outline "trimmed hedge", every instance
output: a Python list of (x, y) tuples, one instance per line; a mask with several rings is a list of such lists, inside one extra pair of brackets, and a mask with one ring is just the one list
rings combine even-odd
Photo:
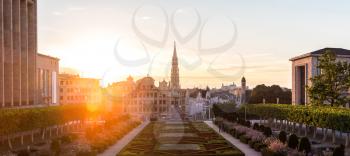
[(86, 105), (63, 105), (65, 106), (60, 106), (42, 107), (38, 108), (16, 109), (0, 109), (0, 136), (37, 129), (66, 123), (70, 121), (81, 120), (85, 119), (87, 112)]
[(308, 106), (294, 105), (272, 104), (248, 104), (241, 107), (240, 112), (244, 111), (244, 108), (247, 108), (247, 112), (250, 114), (254, 114), (266, 118), (273, 118), (281, 120), (287, 120), (292, 122), (301, 123), (312, 126), (331, 129), (338, 130), (344, 132), (350, 132), (350, 110), (341, 108), (326, 106)]

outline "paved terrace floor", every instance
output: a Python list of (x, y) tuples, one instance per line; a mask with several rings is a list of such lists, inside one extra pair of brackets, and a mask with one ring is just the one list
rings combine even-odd
[(205, 121), (206, 124), (213, 129), (219, 134), (232, 144), (242, 151), (246, 156), (261, 156), (261, 153), (259, 152), (257, 152), (248, 145), (240, 142), (241, 141), (233, 137), (229, 134), (225, 132), (219, 132), (219, 128), (211, 121)]
[(145, 121), (147, 122), (143, 122), (141, 125), (134, 129), (121, 139), (115, 144), (106, 150), (102, 153), (97, 156), (114, 156), (118, 153), (130, 142), (147, 126), (150, 122), (151, 121)]

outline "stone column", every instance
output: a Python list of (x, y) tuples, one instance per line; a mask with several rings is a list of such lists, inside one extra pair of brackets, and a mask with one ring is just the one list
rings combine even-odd
[(5, 107), (9, 107), (13, 106), (13, 63), (12, 56), (13, 58), (12, 49), (13, 45), (12, 44), (12, 0), (3, 0), (3, 12), (4, 24), (3, 22), (4, 28), (4, 78), (4, 84), (5, 92), (4, 90), (5, 96), (4, 94), (5, 103)]
[(29, 81), (28, 83), (28, 9), (27, 0), (21, 0), (21, 5), (20, 3), (21, 11), (20, 9), (21, 19), (21, 104), (23, 105), (27, 105), (29, 104), (28, 93), (29, 95), (28, 85)]
[(3, 13), (4, 9), (3, 8), (3, 0), (0, 0), (0, 108), (3, 107), (4, 107), (4, 30), (3, 26), (4, 22)]
[(37, 45), (37, 36), (36, 30), (37, 32), (36, 23), (36, 15), (37, 17), (36, 8), (36, 0), (29, 0), (28, 3), (28, 78), (29, 84), (28, 82), (29, 94), (29, 103), (30, 105), (34, 105), (36, 100), (36, 96), (35, 92), (37, 91), (36, 88), (36, 65)]
[(12, 23), (13, 29), (12, 33), (13, 47), (12, 45), (13, 51), (13, 100), (13, 106), (20, 106), (21, 100), (21, 48), (20, 35), (21, 37), (20, 28), (20, 4), (20, 0), (12, 0)]

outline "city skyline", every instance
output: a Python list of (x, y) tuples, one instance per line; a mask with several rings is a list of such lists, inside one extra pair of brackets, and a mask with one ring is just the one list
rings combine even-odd
[[(82, 76), (98, 78), (102, 80), (104, 85), (112, 82), (125, 80), (130, 75), (140, 78), (149, 74), (158, 81), (170, 80), (170, 73), (169, 64), (171, 60), (173, 40), (178, 41), (178, 50), (181, 85), (186, 88), (195, 87), (220, 87), (222, 83), (227, 84), (234, 82), (239, 83), (240, 78), (244, 76), (248, 79), (247, 85), (253, 87), (259, 84), (277, 84), (291, 89), (291, 62), (288, 61), (291, 57), (327, 47), (350, 49), (347, 38), (349, 32), (345, 30), (350, 24), (343, 20), (350, 14), (346, 8), (349, 4), (323, 2), (303, 4), (299, 1), (278, 2), (274, 1), (259, 2), (259, 7), (253, 7), (252, 3), (242, 1), (228, 2), (219, 1), (215, 2), (205, 1), (200, 3), (192, 1), (188, 2), (183, 1), (166, 3), (159, 1), (129, 1), (125, 4), (121, 1), (107, 1), (100, 3), (93, 1), (68, 1), (60, 3), (48, 0), (39, 3), (38, 8), (39, 52), (61, 58), (61, 67), (69, 67), (78, 70)], [(146, 43), (135, 32), (132, 26), (132, 19), (136, 19), (136, 26), (142, 25), (140, 30), (146, 31), (148, 36), (159, 37), (157, 33), (164, 25), (165, 18), (159, 15), (163, 13), (162, 8), (166, 11), (169, 21), (175, 11), (176, 14), (175, 23), (179, 32), (189, 33), (196, 23), (196, 11), (197, 10), (202, 20), (202, 25), (208, 18), (208, 23), (203, 31), (202, 40), (205, 48), (214, 47), (228, 41), (233, 34), (238, 34), (233, 46), (220, 55), (202, 55), (198, 60), (198, 42), (199, 32), (190, 40), (186, 43), (181, 43), (175, 34), (170, 23), (168, 36), (164, 46), (160, 47)], [(118, 50), (123, 58), (138, 59), (146, 55), (143, 52), (144, 47), (138, 43), (142, 41), (150, 55), (151, 61), (138, 66), (132, 66), (123, 64), (115, 58), (115, 44), (120, 41)], [(221, 73), (229, 74), (227, 79), (215, 72), (209, 73), (207, 68), (211, 65)], [(233, 19), (237, 32), (236, 33), (228, 19)], [(138, 13), (134, 14), (137, 8), (141, 8)], [(244, 64), (244, 72), (239, 71)], [(154, 7), (156, 11), (149, 11)], [(222, 23), (216, 25), (212, 23)], [(151, 67), (149, 62), (153, 63)], [(212, 62), (217, 57), (216, 61)]]

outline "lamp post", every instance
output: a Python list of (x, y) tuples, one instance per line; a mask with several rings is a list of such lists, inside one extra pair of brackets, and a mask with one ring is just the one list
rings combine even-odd
[(247, 114), (246, 106), (244, 106), (245, 110), (245, 122), (247, 119), (247, 115), (246, 112)]

